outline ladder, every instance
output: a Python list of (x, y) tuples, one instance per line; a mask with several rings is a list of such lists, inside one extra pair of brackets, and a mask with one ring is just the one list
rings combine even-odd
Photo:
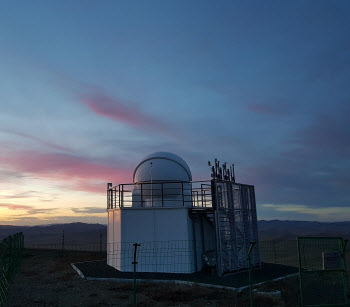
[(217, 247), (218, 271), (219, 275), (239, 269), (238, 264), (236, 240), (235, 221), (233, 202), (233, 198), (229, 196), (230, 194), (230, 183), (223, 182), (216, 184), (216, 207), (214, 212)]

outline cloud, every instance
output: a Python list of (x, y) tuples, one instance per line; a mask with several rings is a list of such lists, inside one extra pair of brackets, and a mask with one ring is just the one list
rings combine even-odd
[(107, 182), (129, 182), (132, 176), (132, 171), (126, 167), (116, 167), (111, 161), (110, 166), (104, 162), (94, 160), (68, 154), (54, 153), (43, 153), (32, 151), (20, 151), (0, 156), (0, 165), (14, 171), (19, 172), (43, 179), (55, 180), (63, 182), (65, 187), (72, 190), (105, 193)]
[(155, 118), (141, 111), (139, 106), (131, 103), (125, 103), (111, 97), (105, 94), (101, 93), (93, 93), (95, 94), (86, 95), (81, 97), (80, 101), (96, 114), (110, 119), (114, 121), (123, 123), (138, 128), (154, 130), (162, 132), (166, 132), (170, 130), (170, 128), (162, 122)]
[(272, 98), (265, 101), (250, 102), (246, 104), (247, 109), (251, 112), (254, 113), (261, 115), (282, 116), (290, 115), (292, 111), (292, 107), (291, 104), (283, 99), (279, 98)]
[(18, 184), (25, 176), (23, 173), (9, 170), (1, 169), (0, 170), (0, 183), (14, 183)]
[[(15, 210), (26, 211), (26, 216), (29, 215), (33, 215), (51, 212), (55, 212), (56, 210), (57, 209), (47, 208), (36, 208), (30, 205), (24, 205), (9, 203), (0, 203), (0, 207), (9, 209), (10, 210)], [(17, 214), (18, 218), (19, 217), (24, 215), (19, 215)]]
[(318, 220), (333, 221), (338, 220), (336, 221), (341, 221), (350, 220), (350, 207), (346, 206), (339, 206), (317, 207), (311, 207), (306, 205), (292, 204), (261, 204), (260, 207), (261, 207), (288, 214), (293, 213), (302, 214), (307, 220), (312, 216)]
[(24, 191), (26, 192), (21, 192), (11, 195), (1, 195), (0, 198), (7, 199), (12, 199), (25, 198), (36, 197), (34, 196), (38, 193), (34, 191)]
[(259, 160), (244, 168), (239, 174), (238, 179), (256, 185), (257, 201), (261, 203), (306, 203), (313, 208), (326, 208), (336, 203), (341, 204), (349, 204), (350, 198), (350, 193), (348, 188), (350, 184), (350, 123), (346, 115), (350, 113), (350, 108), (348, 103), (339, 104), (327, 113), (323, 112), (316, 113), (304, 127), (299, 127), (297, 131), (292, 131), (285, 138), (284, 143), (279, 145), (279, 152), (271, 152), (270, 156), (264, 157), (264, 152)]
[(28, 173), (42, 177), (61, 180), (68, 180), (74, 178), (109, 181), (111, 179), (123, 179), (128, 176), (131, 177), (131, 170), (124, 168), (118, 168), (112, 165), (108, 165), (96, 162), (90, 159), (85, 158), (68, 154), (52, 153), (43, 153), (32, 151), (24, 151), (20, 152), (14, 152), (5, 156), (0, 156), (0, 163), (18, 172)]
[(49, 202), (57, 200), (57, 197), (58, 195), (54, 193), (47, 193), (35, 191), (23, 191), (25, 192), (16, 191), (16, 193), (11, 195), (0, 195), (0, 199), (17, 199), (36, 198), (38, 201), (43, 202)]
[(83, 207), (81, 208), (71, 208), (71, 210), (75, 213), (95, 214), (96, 213), (106, 213), (106, 208), (96, 207)]
[(346, 182), (350, 178), (347, 174), (349, 171), (349, 166), (344, 165), (343, 169), (337, 165), (327, 164), (317, 160), (317, 156), (313, 158), (293, 157), (282, 154), (279, 157), (266, 159), (260, 164), (252, 165), (243, 169), (237, 176), (237, 181), (255, 185), (256, 191), (256, 195), (258, 203), (264, 203), (268, 202), (275, 203), (303, 203), (307, 202), (309, 206), (316, 207), (328, 207), (335, 203), (349, 203), (350, 197), (348, 186)]
[(10, 210), (30, 210), (34, 208), (32, 206), (24, 205), (15, 204), (9, 203), (0, 203), (0, 207), (9, 209)]
[(13, 131), (9, 129), (2, 129), (1, 132), (5, 132), (5, 133), (13, 135), (18, 136), (32, 140), (33, 140), (41, 144), (53, 149), (60, 151), (70, 152), (72, 151), (70, 148), (52, 143), (38, 137), (25, 133), (17, 131)]
[(350, 153), (350, 122), (348, 118), (350, 111), (349, 101), (337, 107), (337, 112), (321, 113), (315, 116), (314, 120), (308, 125), (297, 132), (294, 136), (293, 141), (302, 146), (303, 153), (317, 156), (332, 153), (334, 153), (340, 157), (349, 159)]

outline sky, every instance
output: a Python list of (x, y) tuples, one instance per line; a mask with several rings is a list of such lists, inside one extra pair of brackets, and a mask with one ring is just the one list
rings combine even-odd
[(195, 180), (211, 178), (207, 162), (216, 158), (236, 165), (236, 181), (255, 185), (258, 219), (308, 220), (319, 221), (350, 221), (350, 215), (350, 1), (99, 1), (1, 1), (0, 9), (0, 224), (29, 225), (75, 222), (107, 223), (106, 202), (106, 183), (131, 183), (133, 170), (144, 156), (157, 151), (169, 151), (180, 155), (188, 164)]

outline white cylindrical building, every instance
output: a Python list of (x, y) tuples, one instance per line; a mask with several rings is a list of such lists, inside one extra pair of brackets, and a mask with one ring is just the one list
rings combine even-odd
[[(133, 174), (133, 185), (122, 185), (119, 189), (118, 207), (108, 210), (108, 264), (122, 271), (133, 271), (132, 260), (133, 252), (132, 243), (140, 243), (138, 262), (138, 270), (145, 272), (157, 272), (190, 273), (195, 271), (195, 251), (193, 247), (193, 225), (188, 211), (192, 207), (191, 190), (192, 175), (189, 167), (185, 161), (175, 154), (167, 152), (157, 152), (147, 156), (137, 165)], [(131, 191), (131, 204), (127, 194)]]

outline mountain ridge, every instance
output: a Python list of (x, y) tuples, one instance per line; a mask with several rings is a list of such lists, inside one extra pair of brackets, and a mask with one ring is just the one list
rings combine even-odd
[[(103, 241), (106, 241), (107, 233), (107, 225), (95, 223), (90, 223), (74, 222), (76, 223), (55, 224), (28, 226), (4, 225), (0, 225), (0, 239), (17, 232), (23, 232), (25, 237), (25, 242), (31, 244), (56, 244), (62, 242), (63, 232), (65, 237), (65, 242), (78, 243), (94, 243), (99, 242), (102, 234)], [(341, 236), (345, 238), (350, 238), (350, 221), (335, 222), (302, 221), (286, 220), (258, 220), (258, 232), (260, 240), (287, 240), (296, 239), (297, 236)]]

